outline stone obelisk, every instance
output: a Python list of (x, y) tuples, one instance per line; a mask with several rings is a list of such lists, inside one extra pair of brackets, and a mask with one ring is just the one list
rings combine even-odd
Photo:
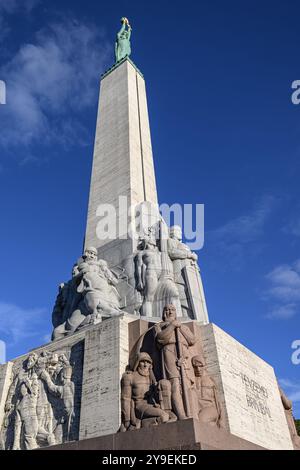
[[(133, 253), (136, 247), (136, 241), (126, 237), (129, 220), (128, 207), (141, 204), (144, 200), (157, 205), (157, 195), (150, 132), (145, 84), (143, 76), (131, 60), (127, 57), (102, 76), (94, 151), (93, 164), (85, 241), (85, 247), (94, 246), (98, 249), (99, 255), (105, 257), (111, 266), (117, 265), (127, 256)], [(104, 214), (107, 203), (115, 209), (117, 217), (117, 237), (99, 239), (97, 225)]]
[[(147, 231), (160, 221), (150, 131), (145, 82), (142, 74), (129, 57), (131, 51), (129, 37), (122, 38), (122, 34), (127, 35), (125, 18), (122, 28), (118, 35), (116, 46), (116, 64), (102, 75), (96, 130), (85, 242), (85, 248), (94, 247), (98, 250), (98, 257), (105, 260), (111, 268), (120, 276), (124, 275), (118, 287), (121, 301), (121, 308), (132, 314), (140, 311), (142, 299), (137, 288), (135, 263), (134, 259), (138, 246), (138, 235), (147, 237)], [(178, 315), (192, 318), (207, 323), (208, 317), (201, 277), (195, 266), (181, 273), (185, 276), (184, 287), (175, 286), (174, 273), (169, 275), (168, 289), (160, 276), (160, 284), (156, 290), (156, 297), (151, 300), (156, 306), (153, 310), (153, 316), (159, 318), (164, 304), (170, 299), (178, 308)], [(134, 221), (134, 226), (138, 225), (136, 217), (140, 212), (138, 232), (135, 237), (130, 236), (130, 222)], [(190, 314), (181, 312), (181, 304), (189, 297)], [(172, 271), (172, 263), (166, 251), (165, 255), (169, 261)], [(170, 229), (166, 228), (167, 237)]]

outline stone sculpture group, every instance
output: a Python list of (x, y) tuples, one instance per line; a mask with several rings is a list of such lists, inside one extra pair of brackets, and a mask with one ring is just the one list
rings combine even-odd
[(73, 267), (72, 278), (69, 282), (59, 285), (59, 293), (53, 311), (52, 318), (54, 329), (52, 339), (56, 340), (68, 335), (72, 334), (79, 328), (89, 324), (95, 324), (101, 321), (103, 316), (108, 317), (120, 315), (122, 313), (119, 307), (119, 295), (116, 287), (118, 280), (114, 274), (108, 267), (106, 261), (102, 260), (98, 260), (97, 250), (92, 247), (85, 250), (83, 255)]
[(200, 355), (191, 357), (190, 348), (196, 343), (197, 339), (188, 326), (183, 324), (177, 319), (175, 307), (171, 304), (165, 306), (163, 313), (163, 320), (151, 328), (154, 332), (153, 347), (160, 359), (160, 378), (155, 377), (153, 370), (154, 362), (150, 354), (144, 351), (137, 353), (132, 370), (130, 366), (122, 376), (121, 397), (122, 423), (120, 431), (126, 431), (173, 421), (182, 420), (193, 417), (204, 423), (221, 427), (223, 417), (222, 408), (219, 401), (215, 383), (206, 372), (204, 358)]
[[(158, 226), (150, 227), (145, 235), (140, 238), (137, 250), (133, 255), (132, 261), (134, 274), (134, 284), (131, 288), (142, 297), (137, 311), (143, 317), (149, 318), (153, 317), (161, 318), (161, 312), (166, 304), (172, 303), (176, 308), (178, 318), (197, 319), (198, 313), (191, 302), (193, 285), (190, 277), (200, 280), (199, 269), (197, 263), (197, 255), (190, 250), (182, 241), (181, 227), (176, 226), (169, 229), (162, 220)], [(88, 247), (82, 256), (73, 267), (72, 274), (72, 279), (65, 283), (60, 284), (58, 294), (52, 315), (53, 331), (52, 339), (56, 340), (68, 335), (72, 334), (82, 327), (100, 322), (106, 318), (120, 315), (125, 311), (120, 309), (121, 301), (121, 296), (118, 291), (119, 275), (109, 268), (106, 261), (98, 258), (97, 248)]]
[(136, 283), (135, 287), (142, 297), (142, 303), (140, 309), (140, 315), (149, 318), (153, 317), (157, 318), (161, 318), (161, 313), (165, 305), (169, 303), (175, 305), (178, 318), (205, 320), (200, 308), (194, 308), (193, 299), (197, 297), (195, 290), (201, 283), (199, 268), (197, 264), (197, 255), (191, 251), (187, 245), (182, 242), (182, 234), (181, 227), (175, 226), (168, 228), (163, 219), (159, 223), (149, 228), (147, 232), (141, 239), (134, 257)]

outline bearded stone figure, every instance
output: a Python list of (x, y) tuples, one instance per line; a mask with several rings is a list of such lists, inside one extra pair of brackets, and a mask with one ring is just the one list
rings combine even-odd
[(190, 390), (190, 384), (193, 380), (193, 376), (190, 361), (190, 354), (189, 349), (196, 343), (196, 339), (191, 330), (177, 319), (176, 308), (172, 304), (164, 306), (163, 315), (163, 321), (158, 323), (155, 327), (155, 339), (157, 347), (161, 352), (163, 377), (171, 383), (171, 390), (172, 408), (178, 419), (182, 420), (192, 416), (193, 412), (191, 408)]

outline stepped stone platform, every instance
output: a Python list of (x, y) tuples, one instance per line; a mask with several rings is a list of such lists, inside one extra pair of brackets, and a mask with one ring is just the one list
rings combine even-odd
[(267, 450), (262, 447), (235, 436), (222, 429), (201, 423), (195, 419), (187, 419), (187, 420), (163, 424), (156, 427), (142, 429), (124, 433), (117, 433), (101, 437), (78, 441), (71, 442), (46, 448), (48, 450), (96, 450), (100, 451), (109, 450), (115, 451), (142, 450)]

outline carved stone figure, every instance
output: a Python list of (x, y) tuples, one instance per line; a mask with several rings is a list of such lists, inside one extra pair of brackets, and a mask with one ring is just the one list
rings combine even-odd
[[(25, 449), (30, 450), (37, 447), (38, 420), (36, 411), (37, 407), (38, 393), (38, 379), (34, 369), (38, 357), (33, 353), (28, 358), (20, 375), (16, 377), (12, 387), (10, 389), (5, 407), (6, 414), (14, 410), (14, 433), (13, 450), (21, 450), (21, 433), (23, 440)], [(14, 398), (14, 390), (16, 396)]]
[(176, 420), (176, 418), (168, 407), (168, 398), (171, 392), (168, 388), (168, 384), (164, 383), (157, 384), (152, 371), (152, 358), (145, 352), (139, 354), (133, 371), (128, 371), (123, 374), (121, 385), (121, 401), (122, 423), (120, 431), (125, 431), (158, 424)]
[(81, 299), (81, 294), (77, 292), (77, 285), (78, 265), (74, 264), (72, 271), (72, 278), (69, 282), (60, 284), (59, 291), (53, 311), (52, 316), (52, 321), (54, 329), (65, 323), (72, 314), (78, 305)]
[(141, 315), (149, 317), (153, 316), (153, 306), (159, 278), (161, 273), (161, 266), (160, 253), (156, 243), (155, 234), (149, 230), (149, 235), (141, 240), (140, 250), (137, 254), (135, 258), (136, 267), (137, 289), (143, 295), (143, 301), (141, 309)]
[(75, 389), (74, 384), (71, 380), (72, 374), (72, 367), (68, 365), (64, 365), (60, 371), (56, 381), (58, 385), (53, 381), (49, 372), (49, 371), (44, 370), (40, 378), (46, 383), (48, 391), (62, 400), (62, 405), (63, 406), (59, 407), (60, 415), (57, 421), (57, 426), (60, 425), (62, 426), (62, 440), (65, 441), (70, 439), (71, 427), (74, 416), (74, 397)]
[(186, 284), (185, 280), (183, 276), (183, 268), (187, 266), (194, 266), (197, 262), (198, 257), (196, 253), (191, 252), (188, 246), (182, 242), (182, 232), (180, 226), (174, 226), (170, 228), (170, 237), (168, 241), (168, 253), (173, 263), (174, 275), (174, 279), (178, 288), (182, 310), (183, 316), (193, 318), (190, 305), (188, 301), (188, 293)]
[[(65, 354), (59, 354), (43, 351), (39, 356), (35, 353), (30, 354), (20, 370), (16, 371), (15, 377), (10, 387), (5, 407), (6, 414), (4, 431), (7, 443), (4, 447), (16, 450), (24, 449), (28, 450), (47, 445), (53, 445), (59, 442), (64, 442), (70, 438), (71, 427), (74, 414), (74, 399), (75, 387), (71, 379), (72, 375), (72, 368)], [(51, 397), (58, 397), (59, 401), (53, 401)], [(58, 431), (63, 426), (63, 432)], [(8, 441), (11, 434), (11, 442)]]
[[(188, 246), (182, 242), (182, 230), (180, 226), (174, 226), (170, 228), (170, 237), (168, 241), (169, 253), (174, 265), (179, 267), (175, 271), (176, 275), (181, 270), (184, 265), (188, 265), (196, 263), (198, 260), (198, 255), (190, 250)], [(184, 263), (175, 263), (175, 261), (180, 261), (178, 260), (185, 261)]]
[(163, 377), (171, 383), (171, 392), (172, 408), (179, 420), (192, 416), (191, 404), (190, 387), (194, 379), (191, 369), (190, 355), (189, 348), (196, 343), (196, 338), (189, 328), (177, 320), (176, 309), (172, 304), (166, 305), (163, 311), (163, 321), (155, 325), (155, 339), (157, 347), (161, 352), (161, 356)]
[(124, 58), (130, 56), (131, 52), (131, 47), (130, 43), (131, 33), (132, 29), (127, 18), (123, 17), (121, 20), (122, 26), (119, 32), (118, 32), (116, 41), (115, 46), (115, 52), (116, 62), (118, 62)]
[(188, 246), (182, 242), (182, 231), (180, 226), (172, 226), (169, 231), (170, 237), (168, 241), (168, 254), (173, 263), (174, 275), (175, 282), (178, 288), (183, 317), (187, 317), (201, 321), (204, 323), (208, 323), (208, 315), (203, 287), (199, 268), (197, 263), (198, 257), (196, 253), (192, 252)]
[(42, 384), (39, 379), (40, 368), (44, 366), (45, 356), (38, 357), (35, 353), (31, 353), (25, 363), (24, 367), (16, 377), (10, 389), (5, 408), (6, 412), (11, 414), (14, 430), (13, 432), (14, 436), (12, 449), (15, 450), (23, 449), (30, 450), (38, 447), (37, 439), (44, 442), (48, 445), (55, 445), (55, 438), (53, 432), (52, 422), (53, 414), (51, 410)]
[(155, 303), (154, 307), (156, 314), (155, 316), (160, 316), (163, 309), (167, 304), (171, 304), (175, 306), (178, 317), (182, 317), (182, 314), (180, 300), (179, 291), (175, 282), (173, 265), (168, 252), (168, 245), (169, 231), (168, 227), (162, 218), (159, 223), (159, 231), (161, 258), (162, 270), (155, 298)]
[(53, 312), (54, 326), (53, 341), (67, 335), (74, 333), (77, 329), (83, 326), (96, 323), (101, 321), (103, 317), (109, 317), (119, 315), (122, 313), (119, 307), (119, 295), (116, 287), (118, 283), (118, 279), (108, 267), (106, 261), (102, 260), (98, 260), (96, 248), (91, 247), (86, 249), (83, 255), (73, 268), (73, 279), (67, 283), (62, 285)]
[(201, 422), (221, 427), (222, 419), (222, 409), (218, 399), (216, 385), (212, 378), (208, 375), (203, 357), (199, 355), (192, 358), (192, 364), (195, 376), (195, 384), (194, 388), (197, 408), (197, 416), (200, 422)]
[(279, 387), (280, 394), (282, 403), (286, 417), (292, 441), (294, 446), (296, 450), (300, 450), (300, 436), (298, 435), (296, 427), (293, 416), (292, 403), (287, 397), (284, 393), (282, 389)]
[(100, 309), (105, 314), (110, 315), (119, 314), (118, 303), (119, 303), (118, 294), (115, 288), (118, 282), (116, 278), (109, 269), (106, 261), (97, 259), (97, 250), (94, 248), (90, 248), (85, 251), (82, 262), (78, 264), (78, 273), (75, 277), (81, 281), (76, 291), (83, 295), (85, 305), (90, 315), (97, 317)]
[[(160, 317), (164, 306), (171, 303), (176, 306), (177, 314), (181, 317), (181, 308), (179, 298), (179, 292), (175, 282), (172, 262), (168, 254), (167, 244), (168, 238), (168, 228), (163, 220), (148, 229), (148, 233), (141, 241), (138, 252), (135, 257), (135, 266), (136, 288), (141, 294), (143, 300), (140, 312), (142, 316), (151, 317)], [(157, 240), (156, 233), (159, 232)]]

